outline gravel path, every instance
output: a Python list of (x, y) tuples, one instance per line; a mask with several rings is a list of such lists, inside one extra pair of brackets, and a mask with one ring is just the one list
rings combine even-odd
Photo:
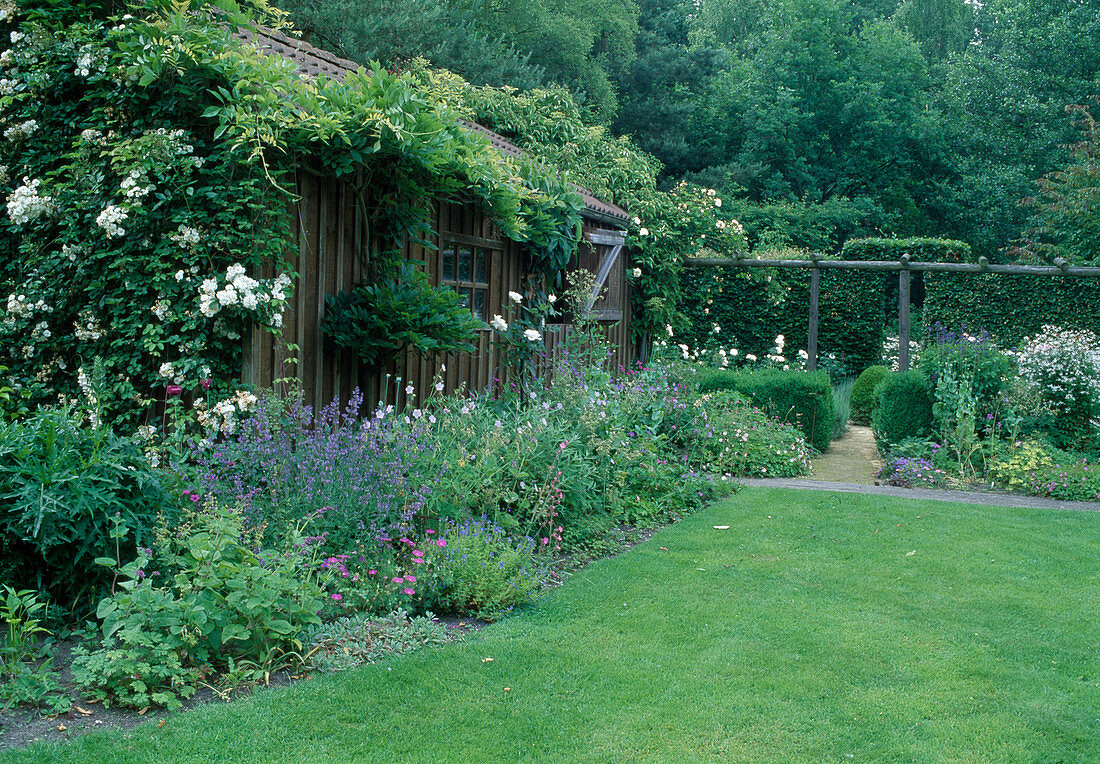
[(812, 474), (805, 478), (764, 478), (742, 479), (744, 485), (754, 487), (774, 487), (883, 495), (906, 498), (999, 506), (1066, 509), (1084, 511), (1100, 511), (1100, 502), (1064, 501), (999, 492), (947, 490), (919, 488), (913, 489), (877, 484), (875, 474), (882, 463), (870, 427), (850, 424), (842, 437), (832, 443), (827, 451), (812, 461)]
[(831, 444), (825, 453), (812, 460), (812, 479), (820, 481), (855, 483), (873, 485), (875, 481), (874, 474), (882, 464), (870, 427), (849, 424), (843, 436)]
[(918, 488), (912, 489), (890, 486), (881, 486), (850, 482), (835, 482), (806, 478), (793, 479), (779, 478), (752, 479), (747, 478), (740, 481), (748, 487), (771, 487), (855, 493), (890, 496), (926, 501), (939, 501), (997, 506), (1059, 509), (1100, 512), (1100, 502), (1066, 501), (1004, 493), (931, 489)]

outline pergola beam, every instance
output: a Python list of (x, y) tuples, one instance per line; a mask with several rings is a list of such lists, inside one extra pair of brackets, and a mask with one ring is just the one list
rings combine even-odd
[(686, 267), (734, 266), (738, 267), (757, 268), (845, 270), (883, 272), (918, 271), (979, 274), (992, 273), (1011, 275), (1045, 276), (1100, 277), (1100, 267), (1070, 266), (1064, 263), (1050, 266), (1005, 264), (992, 264), (982, 258), (977, 263), (914, 262), (904, 258), (898, 261), (865, 261), (816, 259), (804, 260), (776, 260), (745, 258), (690, 258), (683, 260)]

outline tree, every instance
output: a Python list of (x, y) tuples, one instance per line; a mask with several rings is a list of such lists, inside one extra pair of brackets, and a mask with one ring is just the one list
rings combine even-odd
[(1100, 262), (1100, 124), (1085, 105), (1071, 105), (1065, 111), (1078, 117), (1076, 121), (1081, 131), (1081, 140), (1069, 146), (1070, 160), (1064, 167), (1049, 173), (1037, 181), (1039, 192), (1037, 196), (1023, 199), (1022, 205), (1035, 211), (1030, 226), (1017, 246), (1011, 250), (1023, 259), (1050, 262), (1059, 257), (1076, 264), (1095, 264)]
[(446, 0), (283, 0), (296, 26), (321, 47), (332, 50), (361, 63), (379, 61), (391, 67), (404, 68), (416, 58), (426, 58), (435, 66), (453, 71), (475, 84), (506, 85), (526, 89), (546, 85), (546, 70), (531, 62), (531, 54), (520, 52), (499, 34), (489, 34), (480, 22), (484, 11), (480, 1), (460, 5)]

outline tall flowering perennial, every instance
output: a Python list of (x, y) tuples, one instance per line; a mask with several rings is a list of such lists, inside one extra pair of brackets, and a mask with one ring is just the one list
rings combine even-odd
[(1037, 336), (1025, 339), (1018, 350), (1017, 361), (1021, 378), (1041, 395), (1043, 401), (1052, 408), (1058, 418), (1055, 423), (1063, 432), (1070, 446), (1087, 438), (1100, 405), (1100, 339), (1091, 331), (1045, 325)]

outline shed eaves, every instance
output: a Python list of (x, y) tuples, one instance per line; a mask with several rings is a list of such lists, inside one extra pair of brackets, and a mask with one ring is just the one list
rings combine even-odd
[[(255, 47), (265, 54), (279, 56), (294, 63), (302, 73), (310, 77), (326, 76), (343, 82), (348, 74), (362, 68), (359, 64), (277, 31), (264, 28), (239, 28), (233, 35), (238, 39)], [(600, 200), (589, 189), (573, 184), (584, 200), (587, 212), (593, 217), (612, 223), (621, 224), (629, 219), (629, 214), (619, 206)], [(474, 122), (460, 120), (461, 124), (474, 132), (484, 135), (494, 147), (507, 156), (520, 157), (524, 155), (524, 151), (500, 135)]]

